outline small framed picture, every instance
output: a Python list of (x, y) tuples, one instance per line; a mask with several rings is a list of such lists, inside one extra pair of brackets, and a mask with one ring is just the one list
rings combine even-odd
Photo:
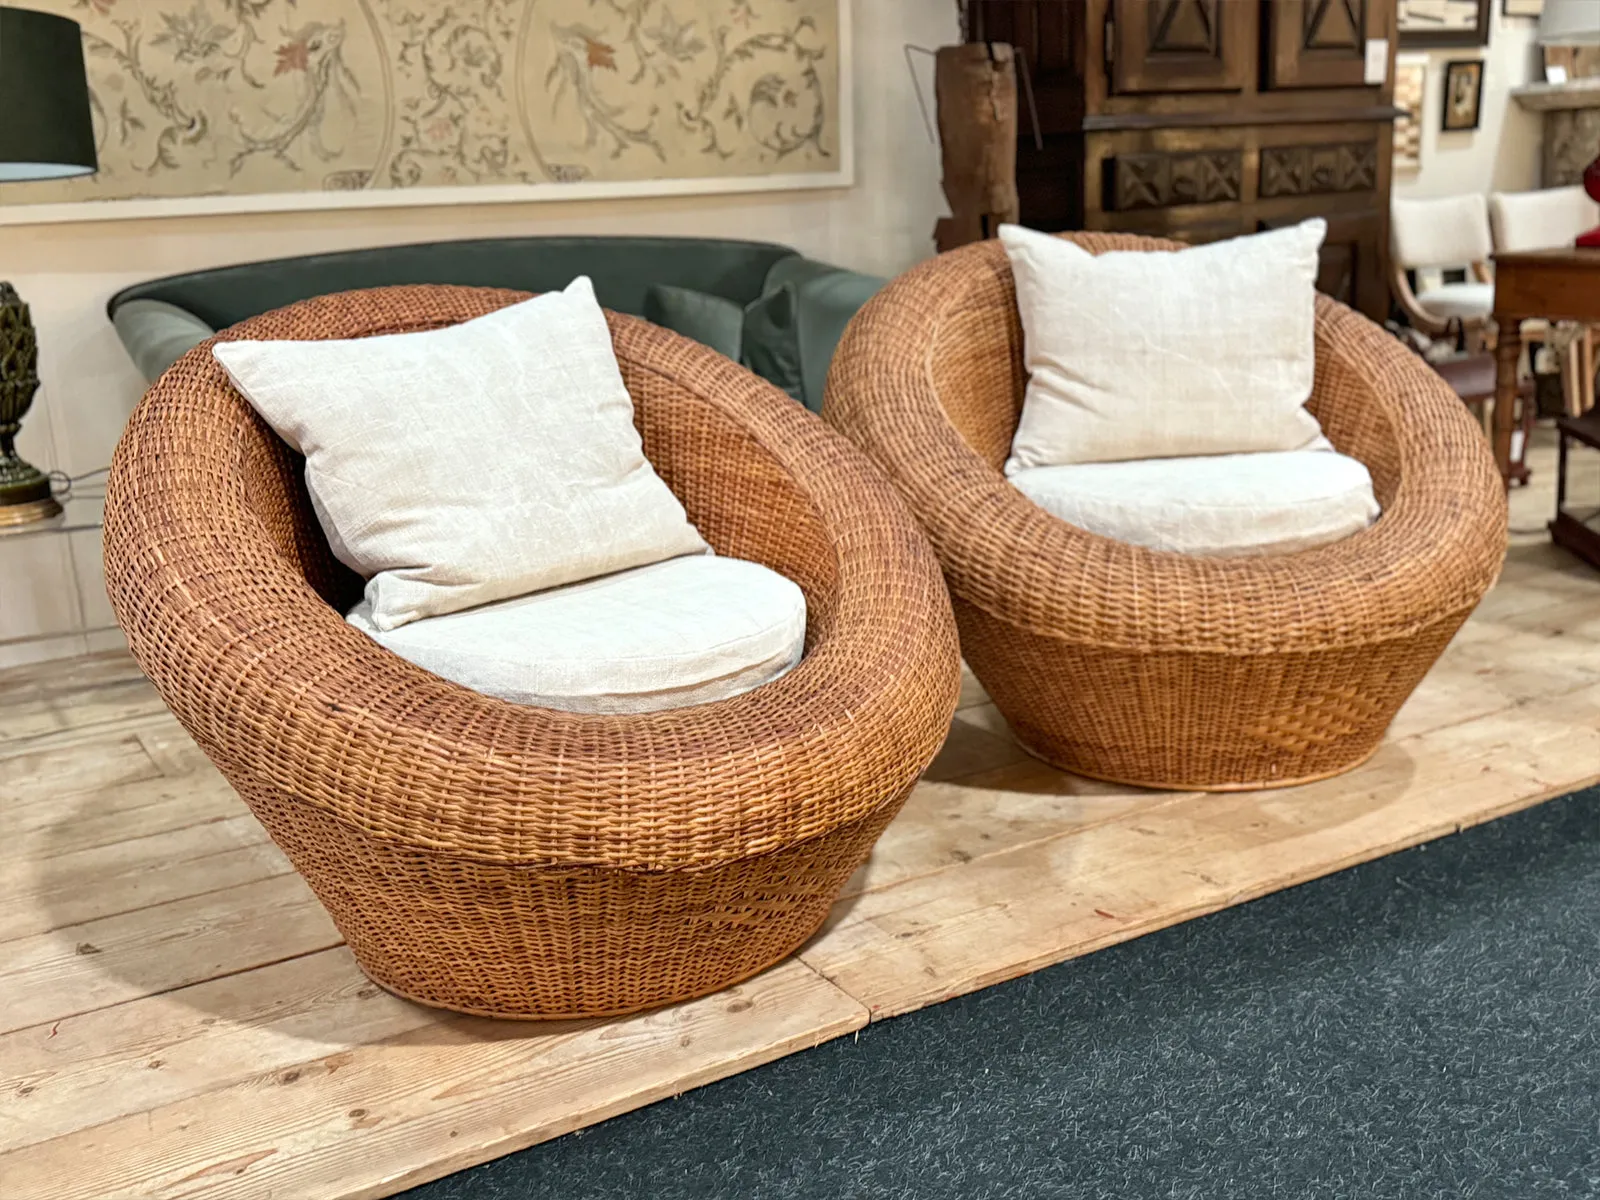
[(1410, 53), (1397, 56), (1395, 62), (1394, 104), (1404, 112), (1396, 118), (1393, 129), (1393, 162), (1395, 170), (1417, 171), (1421, 166), (1422, 114), (1426, 86), (1428, 59), (1425, 54)]
[(1475, 130), (1479, 127), (1484, 64), (1481, 59), (1447, 61), (1445, 68), (1444, 91), (1441, 130), (1447, 132)]
[(1492, 0), (1397, 0), (1397, 25), (1400, 47), (1406, 49), (1482, 46), (1488, 44), (1492, 12)]
[(1542, 14), (1545, 0), (1503, 0), (1502, 13), (1508, 17), (1539, 18)]

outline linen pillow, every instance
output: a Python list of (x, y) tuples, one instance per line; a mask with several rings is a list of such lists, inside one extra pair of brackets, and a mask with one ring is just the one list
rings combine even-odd
[(387, 632), (415, 620), (708, 549), (644, 454), (604, 317), (588, 277), (579, 277), (563, 292), (546, 294), (440, 330), (333, 341), (235, 341), (216, 344), (214, 355), (249, 402), (282, 438), (306, 458), (306, 484), (316, 514), (337, 558), (368, 579), (365, 594), (373, 627)]
[(1314, 366), (1314, 288), (1325, 221), (1314, 218), (1294, 227), (1173, 252), (1111, 252), (1096, 256), (1061, 238), (1005, 224), (999, 232), (1015, 278), (1029, 380), (1006, 474), (1033, 467), (1120, 460), (1327, 448), (1316, 420), (1303, 407), (1311, 392)]

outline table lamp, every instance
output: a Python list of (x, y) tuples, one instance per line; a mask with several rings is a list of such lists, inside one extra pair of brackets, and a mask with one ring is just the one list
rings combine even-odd
[[(38, 11), (0, 7), (0, 183), (62, 178), (93, 173), (98, 165), (79, 25), (69, 19)], [(9, 283), (0, 282), (0, 525), (16, 525), (60, 514), (48, 477), (18, 456), (13, 442), (38, 387), (37, 342), (28, 307)]]
[[(1575, 46), (1600, 45), (1600, 0), (1545, 0), (1540, 22), (1538, 40), (1542, 46)], [(1582, 180), (1585, 191), (1593, 199), (1600, 203), (1600, 154), (1583, 172)], [(1576, 245), (1580, 247), (1600, 248), (1600, 226), (1577, 237)]]

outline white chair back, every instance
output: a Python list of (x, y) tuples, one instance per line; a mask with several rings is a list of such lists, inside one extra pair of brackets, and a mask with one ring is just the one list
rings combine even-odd
[(1493, 252), (1486, 199), (1483, 195), (1474, 193), (1436, 199), (1393, 199), (1391, 213), (1391, 240), (1395, 265), (1405, 270), (1424, 268), (1459, 268), (1487, 260)]
[(1520, 251), (1570, 246), (1578, 234), (1600, 225), (1600, 207), (1578, 186), (1565, 187), (1514, 193), (1495, 193), (1490, 197), (1489, 208), (1494, 247), (1498, 251)]

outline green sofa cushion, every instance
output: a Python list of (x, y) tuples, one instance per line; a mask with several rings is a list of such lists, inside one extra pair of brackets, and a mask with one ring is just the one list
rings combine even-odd
[(774, 383), (804, 405), (806, 398), (803, 373), (797, 291), (793, 283), (786, 283), (747, 305), (744, 310), (742, 345), (742, 361), (746, 367)]
[(155, 380), (185, 353), (215, 332), (213, 328), (186, 310), (175, 305), (154, 299), (134, 299), (119, 306), (113, 317), (113, 324), (138, 369), (147, 380)]
[(660, 283), (652, 284), (646, 292), (643, 315), (647, 320), (697, 341), (736, 361), (740, 361), (745, 313), (744, 306), (726, 298), (688, 288)]
[(589, 275), (602, 307), (641, 316), (649, 283), (666, 282), (720, 295), (744, 305), (761, 295), (771, 266), (796, 252), (781, 245), (720, 239), (652, 237), (539, 237), (452, 241), (351, 250), (230, 266), (149, 281), (113, 295), (109, 305), (112, 312), (133, 299), (153, 299), (179, 305), (219, 329), (248, 317), (303, 299), (333, 292), (389, 285), (433, 283), (510, 288), (538, 292), (562, 289), (578, 275)]
[[(511, 288), (538, 292), (563, 289), (576, 275), (589, 274), (603, 307), (647, 317), (716, 348), (764, 375), (817, 412), (821, 409), (826, 376), (836, 343), (856, 310), (883, 281), (812, 261), (781, 245), (710, 238), (560, 236), (469, 240), (369, 248), (234, 265), (146, 281), (111, 296), (107, 309), (131, 355), (151, 380), (195, 340), (250, 316), (316, 295), (384, 285), (440, 283)], [(186, 312), (195, 324), (188, 330), (155, 319)]]
[(762, 289), (767, 295), (788, 286), (795, 292), (796, 338), (803, 392), (807, 406), (820, 413), (827, 375), (836, 347), (853, 315), (887, 282), (880, 278), (838, 268), (796, 255), (773, 264)]

